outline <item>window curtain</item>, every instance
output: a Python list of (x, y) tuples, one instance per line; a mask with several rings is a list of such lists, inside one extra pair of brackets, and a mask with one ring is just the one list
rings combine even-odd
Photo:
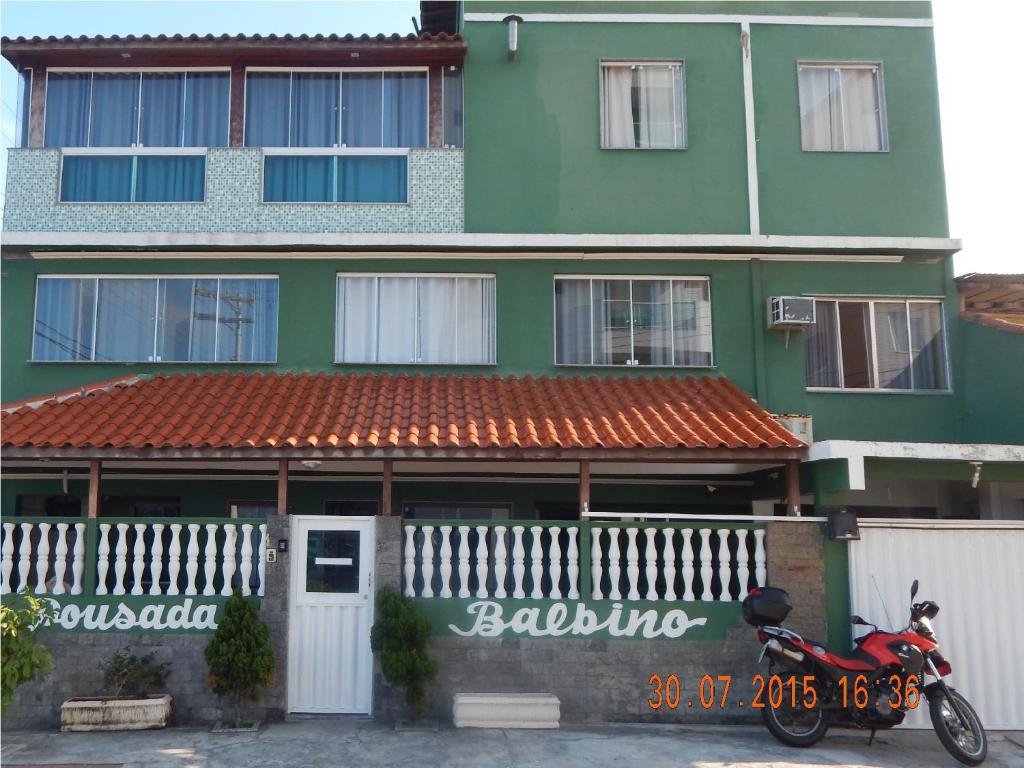
[(339, 75), (335, 73), (293, 73), (292, 78), (290, 147), (331, 147), (338, 145), (338, 123)]
[(456, 331), (457, 335), (457, 362), (469, 364), (495, 363), (495, 315), (494, 296), (495, 282), (493, 278), (467, 278), (459, 277), (456, 286), (456, 299), (459, 310), (459, 320)]
[(219, 284), (219, 304), (217, 361), (272, 361), (276, 359), (277, 323), (277, 281), (261, 279), (220, 279)]
[(871, 351), (872, 345), (870, 330), (870, 305), (866, 302), (845, 302), (837, 302), (843, 373), (843, 386), (847, 388), (871, 388), (875, 386), (874, 368)]
[(387, 147), (425, 147), (427, 143), (427, 75), (422, 72), (384, 73), (383, 90), (384, 107), (383, 112), (383, 145)]
[(709, 285), (706, 281), (677, 281), (672, 282), (674, 348), (674, 364), (681, 366), (710, 366), (712, 362), (712, 328)]
[(61, 179), (61, 200), (67, 202), (129, 202), (132, 198), (132, 168), (133, 158), (129, 156), (86, 156), (66, 155), (63, 159)]
[(189, 361), (216, 361), (217, 323), (217, 309), (218, 279), (198, 279), (192, 284), (190, 337), (189, 342)]
[(92, 360), (93, 342), (93, 324), (96, 296), (96, 278), (49, 278), (37, 280), (37, 288), (32, 359), (42, 361), (55, 361)]
[(578, 365), (591, 364), (591, 301), (589, 280), (562, 279), (555, 281), (556, 345), (556, 364)]
[(908, 389), (912, 387), (910, 368), (910, 350), (905, 302), (887, 303), (878, 302), (874, 304), (875, 320), (875, 352), (878, 370), (878, 384), (879, 388), (898, 389)]
[(92, 79), (90, 73), (51, 73), (47, 79), (45, 114), (45, 147), (83, 147), (88, 145), (88, 125)]
[(443, 79), (444, 135), (443, 142), (446, 147), (462, 147), (464, 140), (464, 99), (462, 70), (456, 67), (449, 66), (444, 68)]
[(419, 344), (417, 362), (434, 363), (456, 363), (456, 344), (457, 322), (461, 320), (457, 307), (456, 282), (454, 278), (428, 278), (418, 278), (419, 321), (418, 326)]
[(913, 358), (914, 389), (948, 389), (946, 370), (945, 351), (940, 304), (924, 303), (909, 303), (910, 327), (910, 341)]
[(126, 74), (94, 73), (93, 78), (91, 120), (89, 145), (95, 147), (128, 147), (137, 143), (140, 73)]
[(838, 74), (840, 86), (839, 90), (843, 125), (843, 148), (850, 151), (878, 151), (883, 149), (880, 115), (877, 71), (865, 68), (841, 68)]
[(201, 202), (204, 198), (205, 168), (205, 157), (201, 155), (193, 156), (184, 155), (164, 156), (139, 155), (137, 159), (135, 201), (140, 202)]
[(150, 361), (154, 353), (157, 281), (150, 279), (104, 279), (99, 281), (98, 304), (96, 327), (96, 360), (115, 361)]
[(228, 73), (210, 72), (193, 73), (189, 72), (186, 77), (185, 86), (184, 125), (184, 147), (223, 147), (228, 145), (228, 121), (230, 78)]
[(245, 146), (254, 147), (289, 147), (289, 112), (291, 77), (290, 73), (266, 72), (246, 74)]
[(15, 146), (23, 148), (28, 146), (30, 127), (30, 113), (33, 70), (27, 69), (19, 72), (18, 88), (17, 133)]
[(377, 310), (378, 348), (376, 361), (384, 363), (408, 363), (415, 362), (416, 354), (416, 324), (417, 320), (416, 277), (389, 277), (379, 279), (379, 298)]
[(374, 157), (370, 156), (338, 156), (340, 178), (339, 187), (339, 200), (346, 202), (407, 202), (407, 158), (403, 156)]
[(667, 280), (632, 280), (632, 296), (631, 317), (633, 329), (633, 358), (641, 365), (672, 365), (671, 310), (671, 282)]
[(808, 387), (830, 387), (837, 388), (841, 386), (838, 351), (838, 325), (836, 301), (817, 301), (816, 302), (816, 323), (808, 328), (806, 336), (806, 383)]
[(604, 96), (604, 132), (605, 146), (611, 148), (633, 148), (637, 146), (635, 133), (632, 100), (632, 91), (633, 73), (630, 66), (605, 66), (603, 70)]
[(343, 73), (342, 91), (343, 116), (342, 121), (343, 143), (349, 147), (383, 147), (382, 119), (383, 109), (383, 73)]
[(631, 334), (632, 327), (629, 280), (592, 280), (593, 311), (593, 363), (597, 365), (627, 365), (633, 357)]
[(156, 344), (156, 359), (164, 362), (189, 360), (190, 339), (193, 307), (193, 289), (196, 281), (189, 279), (161, 279), (158, 286)]
[(141, 122), (140, 143), (146, 147), (177, 147), (182, 145), (182, 132), (185, 82), (185, 75), (181, 73), (143, 73), (142, 86)]
[(264, 200), (268, 202), (324, 202), (334, 200), (334, 168), (335, 158), (328, 156), (272, 156), (265, 156), (264, 179)]
[(673, 148), (682, 146), (681, 125), (677, 118), (679, 106), (676, 102), (676, 78), (682, 74), (678, 68), (643, 66), (634, 70), (639, 96), (638, 146), (642, 148)]
[(800, 67), (798, 74), (799, 96), (801, 124), (802, 148), (806, 150), (833, 150), (833, 130), (830, 79), (832, 70), (826, 68)]
[(376, 362), (376, 343), (378, 332), (376, 323), (377, 313), (377, 280), (373, 277), (338, 276), (338, 306), (341, 317), (341, 325), (338, 335), (337, 359), (342, 362), (357, 363)]

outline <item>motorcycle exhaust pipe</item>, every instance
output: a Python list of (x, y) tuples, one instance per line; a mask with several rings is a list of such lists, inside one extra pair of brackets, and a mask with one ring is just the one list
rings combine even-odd
[(804, 653), (788, 649), (782, 646), (778, 640), (773, 638), (768, 641), (768, 647), (769, 651), (776, 654), (785, 656), (797, 662), (802, 662), (805, 657)]

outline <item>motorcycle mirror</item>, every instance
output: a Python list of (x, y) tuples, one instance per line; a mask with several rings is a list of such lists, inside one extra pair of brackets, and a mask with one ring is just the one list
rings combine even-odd
[(868, 622), (858, 615), (851, 616), (851, 624), (854, 625), (868, 626)]
[(911, 589), (911, 602), (917, 594), (919, 586), (919, 583), (917, 579), (915, 579), (912, 584)]

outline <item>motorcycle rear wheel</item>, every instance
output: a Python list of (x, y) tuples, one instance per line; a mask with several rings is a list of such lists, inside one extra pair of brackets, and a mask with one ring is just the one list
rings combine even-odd
[[(983, 762), (987, 755), (987, 736), (978, 716), (966, 699), (950, 687), (947, 694), (940, 689), (928, 698), (931, 721), (939, 739), (950, 754), (964, 765), (975, 766)], [(966, 720), (966, 727), (957, 714), (957, 708)]]
[(761, 710), (764, 723), (769, 732), (779, 741), (789, 746), (803, 748), (812, 746), (822, 739), (829, 727), (819, 702), (812, 710), (801, 707), (793, 708), (784, 704), (781, 708), (774, 708), (767, 706)]

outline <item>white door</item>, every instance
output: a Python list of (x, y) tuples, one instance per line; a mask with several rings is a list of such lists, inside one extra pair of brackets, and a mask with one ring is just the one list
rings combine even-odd
[(372, 657), (370, 647), (370, 630), (373, 618), (374, 517), (355, 517), (293, 516), (291, 526), (290, 618), (288, 660), (288, 691), (289, 711), (300, 713), (371, 713)]
[[(909, 620), (910, 586), (915, 577), (921, 583), (917, 600), (931, 599), (939, 604), (941, 610), (933, 622), (942, 653), (952, 664), (951, 686), (961, 691), (977, 711), (985, 727), (991, 730), (1024, 729), (1024, 665), (1019, 662), (1019, 642), (1024, 633), (1024, 615), (1020, 610), (1024, 581), (1024, 525), (1008, 523), (931, 524), (923, 520), (912, 524), (861, 524), (861, 540), (850, 542), (851, 611), (886, 629), (904, 627)], [(926, 704), (909, 713), (904, 723), (911, 728), (931, 728)]]

